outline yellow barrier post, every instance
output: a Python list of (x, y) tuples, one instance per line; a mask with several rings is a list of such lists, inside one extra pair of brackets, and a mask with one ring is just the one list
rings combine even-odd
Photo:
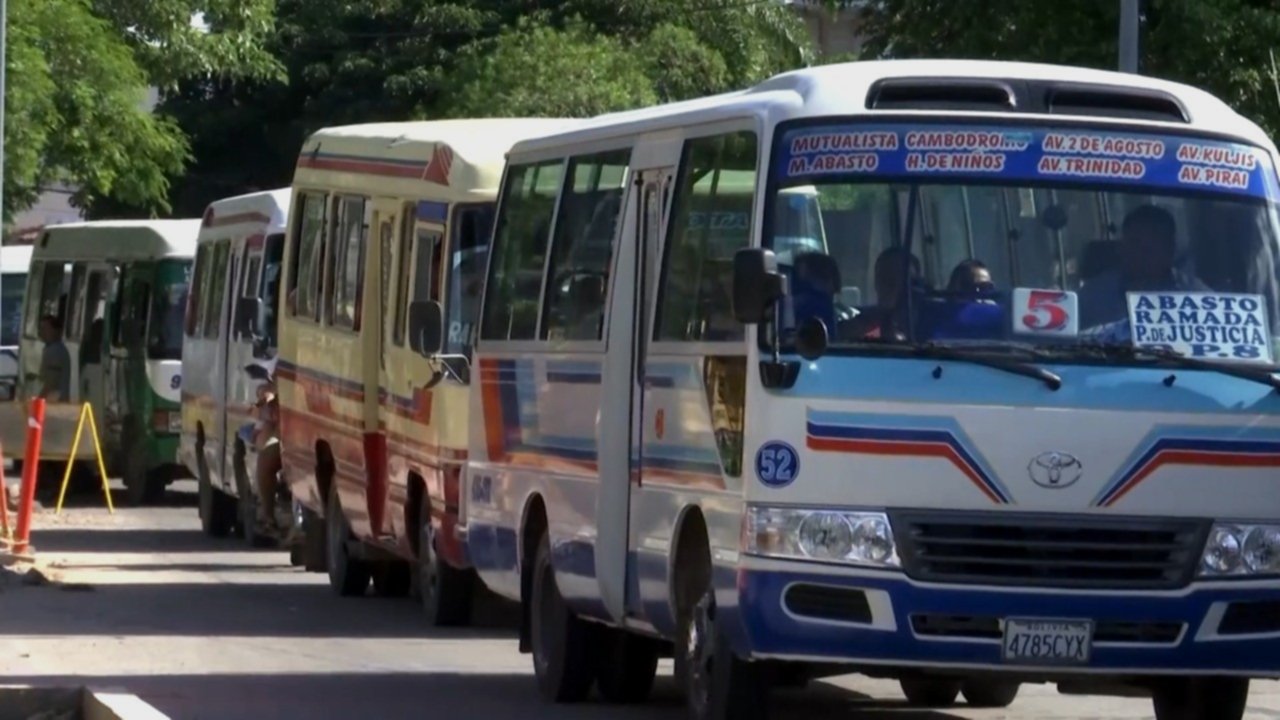
[(60, 489), (55, 514), (61, 514), (64, 500), (80, 443), (86, 419), (89, 425), (106, 504), (110, 513), (114, 515), (114, 508), (104, 461), (95, 420), (89, 403), (85, 403), (82, 408), (75, 432), (67, 465)]

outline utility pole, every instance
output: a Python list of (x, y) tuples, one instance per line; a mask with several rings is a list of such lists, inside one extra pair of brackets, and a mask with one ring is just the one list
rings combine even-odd
[(1139, 73), (1140, 17), (1140, 0), (1120, 0), (1119, 43), (1119, 68), (1120, 72)]

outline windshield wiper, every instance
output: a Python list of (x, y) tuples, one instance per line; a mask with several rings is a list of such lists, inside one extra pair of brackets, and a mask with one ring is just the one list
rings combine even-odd
[(1006, 345), (947, 345), (936, 343), (926, 343), (913, 346), (912, 350), (918, 356), (939, 359), (968, 362), (1043, 381), (1052, 390), (1058, 390), (1063, 383), (1060, 376), (1048, 370), (1033, 364), (992, 356), (988, 353), (996, 351), (1018, 350), (1033, 357), (1044, 357), (1045, 354), (1032, 350)]
[(1152, 359), (1170, 363), (1183, 368), (1205, 370), (1267, 385), (1280, 393), (1280, 380), (1275, 375), (1280, 369), (1274, 366), (1250, 366), (1209, 360), (1188, 356), (1173, 350), (1155, 347), (1143, 347), (1127, 345), (1113, 345), (1102, 343), (1087, 343), (1075, 347), (1080, 349), (1097, 351), (1105, 355), (1118, 355), (1131, 359)]

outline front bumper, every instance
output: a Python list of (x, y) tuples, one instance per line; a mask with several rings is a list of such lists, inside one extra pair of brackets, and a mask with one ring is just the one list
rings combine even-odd
[[(1042, 588), (1004, 588), (916, 583), (897, 572), (867, 571), (743, 557), (734, 591), (721, 586), (719, 604), (739, 617), (732, 626), (739, 652), (750, 657), (845, 663), (873, 666), (998, 670), (1057, 676), (1084, 673), (1133, 674), (1222, 674), (1280, 678), (1280, 615), (1280, 580), (1200, 583), (1179, 591), (1080, 591)], [(1009, 618), (1088, 619), (1096, 622), (1091, 656), (1087, 665), (1040, 667), (1004, 663), (997, 622)], [(857, 621), (819, 617), (783, 598), (796, 585), (819, 586), (832, 597), (865, 598)], [(1252, 625), (1241, 622), (1233, 610), (1235, 628), (1227, 628), (1223, 622), (1232, 603), (1275, 603), (1270, 606), (1250, 606), (1257, 616)], [(970, 618), (971, 627), (951, 625), (943, 635), (920, 618)], [(1135, 628), (1163, 628), (1163, 633), (1140, 633)], [(1109, 640), (1100, 635), (1109, 627)]]

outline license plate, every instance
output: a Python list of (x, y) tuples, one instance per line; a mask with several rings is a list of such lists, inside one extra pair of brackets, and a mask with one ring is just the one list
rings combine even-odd
[(1092, 633), (1092, 622), (1084, 620), (1015, 619), (1011, 618), (1004, 620), (1002, 650), (1004, 662), (1043, 665), (1077, 665), (1089, 663)]

